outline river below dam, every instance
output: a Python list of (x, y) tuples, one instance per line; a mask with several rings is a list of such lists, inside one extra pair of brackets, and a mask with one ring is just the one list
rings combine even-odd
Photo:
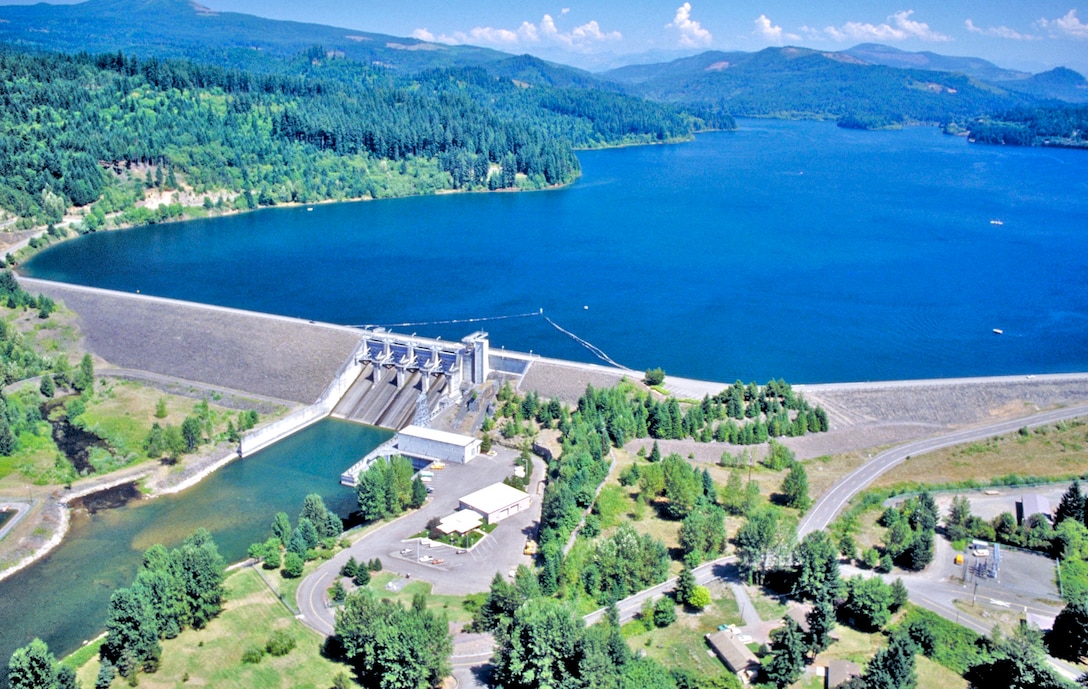
[(128, 585), (134, 577), (143, 551), (157, 542), (173, 547), (198, 528), (208, 528), (228, 563), (243, 559), (250, 544), (267, 538), (274, 513), (284, 510), (294, 523), (307, 493), (320, 493), (329, 507), (345, 518), (357, 507), (353, 490), (338, 485), (339, 473), (393, 435), (390, 431), (336, 420), (324, 420), (250, 457), (234, 461), (186, 491), (153, 499), (117, 500), (139, 494), (113, 492), (106, 504), (92, 503), (72, 511), (71, 527), (63, 542), (46, 557), (0, 583), (0, 656), (4, 669), (12, 651), (39, 636), (58, 657), (68, 653), (103, 629), (109, 598), (115, 589)]

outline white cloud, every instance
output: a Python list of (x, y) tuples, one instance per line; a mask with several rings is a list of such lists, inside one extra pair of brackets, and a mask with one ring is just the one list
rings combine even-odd
[(1077, 9), (1071, 9), (1065, 16), (1052, 20), (1048, 20), (1044, 18), (1037, 21), (1036, 25), (1049, 31), (1052, 35), (1060, 37), (1069, 37), (1081, 39), (1088, 39), (1088, 24), (1082, 23), (1077, 16)]
[(829, 26), (823, 30), (826, 35), (838, 41), (856, 40), (897, 41), (913, 38), (931, 42), (945, 42), (953, 40), (951, 36), (934, 31), (926, 23), (910, 20), (913, 10), (904, 10), (887, 17), (886, 22), (881, 24), (857, 22), (848, 22), (840, 27)]
[(754, 35), (761, 37), (771, 43), (781, 44), (785, 38), (796, 42), (802, 38), (798, 35), (784, 32), (781, 26), (775, 25), (766, 15), (762, 14), (754, 21), (756, 28), (753, 32)]
[[(622, 34), (617, 31), (603, 31), (597, 21), (591, 21), (566, 31), (561, 31), (551, 14), (545, 14), (538, 24), (526, 20), (515, 30), (491, 27), (476, 27), (466, 32), (458, 31), (449, 34), (435, 35), (425, 28), (415, 30), (412, 35), (421, 40), (453, 44), (488, 44), (507, 48), (534, 45), (555, 45), (581, 52), (590, 52), (599, 44), (622, 41)], [(565, 16), (570, 10), (564, 7), (559, 16)]]
[(976, 26), (970, 18), (965, 21), (965, 28), (970, 32), (993, 37), (1024, 41), (1036, 40), (1040, 37), (1032, 34), (1024, 34), (1004, 25), (996, 27), (992, 27), (983, 28)]
[(762, 14), (753, 22), (757, 25), (755, 33), (773, 42), (781, 42), (783, 31), (781, 26), (774, 25), (766, 15)]
[(713, 39), (712, 34), (700, 25), (700, 23), (691, 19), (691, 5), (689, 1), (677, 8), (675, 16), (672, 22), (666, 25), (666, 28), (675, 28), (680, 32), (679, 42), (681, 46), (690, 48), (703, 47), (710, 45)]

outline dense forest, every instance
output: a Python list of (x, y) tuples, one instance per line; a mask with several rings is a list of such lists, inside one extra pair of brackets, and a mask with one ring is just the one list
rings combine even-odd
[(138, 204), (147, 189), (190, 191), (205, 207), (248, 209), (261, 205), (329, 199), (376, 198), (457, 189), (537, 188), (571, 182), (580, 172), (574, 148), (685, 139), (699, 128), (733, 126), (729, 115), (716, 115), (710, 123), (674, 108), (607, 91), (525, 85), (472, 68), (439, 69), (408, 77), (330, 56), (318, 46), (297, 57), (280, 74), (254, 73), (177, 60), (141, 59), (120, 54), (72, 55), (27, 52), (0, 45), (0, 206), (23, 225), (59, 222), (69, 206), (91, 206), (80, 229), (93, 230), (119, 211), (125, 223), (152, 222), (182, 215), (180, 201), (149, 209)]
[(1088, 106), (1064, 106), (1052, 105), (1046, 106), (1017, 108), (1001, 112), (991, 117), (981, 118), (970, 124), (969, 141), (980, 143), (1027, 146), (1050, 146), (1083, 148), (1088, 147)]
[(879, 127), (892, 123), (941, 123), (1025, 105), (1032, 101), (1031, 97), (978, 82), (963, 74), (889, 67), (846, 60), (835, 54), (790, 47), (770, 48), (754, 53), (709, 52), (663, 65), (631, 66), (611, 71), (605, 75), (627, 85), (630, 91), (652, 99), (680, 103), (713, 103), (739, 116), (849, 118), (849, 122), (869, 128), (869, 122)]

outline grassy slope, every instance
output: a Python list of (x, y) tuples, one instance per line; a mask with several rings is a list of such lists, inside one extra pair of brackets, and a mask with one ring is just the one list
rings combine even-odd
[[(226, 581), (228, 600), (221, 615), (203, 630), (187, 630), (175, 639), (164, 641), (161, 667), (155, 674), (140, 674), (139, 686), (150, 689), (180, 687), (236, 687), (248, 689), (307, 688), (329, 687), (337, 673), (348, 671), (345, 666), (323, 658), (320, 653), (321, 637), (294, 618), (252, 569), (245, 568), (233, 573)], [(245, 649), (254, 646), (262, 648), (273, 630), (287, 630), (298, 644), (288, 655), (278, 658), (266, 655), (258, 664), (243, 664), (240, 657)], [(78, 676), (84, 686), (93, 686), (99, 669), (99, 660), (95, 657), (80, 668)]]
[(872, 487), (888, 487), (901, 483), (920, 480), (932, 485), (970, 480), (983, 482), (1007, 475), (1061, 477), (1088, 472), (1088, 453), (1083, 451), (1088, 444), (1088, 423), (1081, 418), (1072, 421), (1035, 430), (1025, 435), (1015, 433), (980, 442), (949, 448), (909, 459), (876, 480)]

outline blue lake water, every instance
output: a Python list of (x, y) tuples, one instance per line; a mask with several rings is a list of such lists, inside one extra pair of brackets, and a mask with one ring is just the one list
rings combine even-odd
[(715, 380), (786, 378), (794, 383), (1088, 370), (1088, 154), (1082, 151), (977, 146), (927, 127), (880, 133), (845, 130), (824, 122), (748, 121), (737, 132), (700, 135), (693, 143), (581, 153), (584, 177), (568, 189), (526, 194), (470, 194), (267, 210), (251, 214), (92, 235), (49, 249), (23, 267), (28, 275), (349, 324), (401, 324), (404, 331), (454, 338), (480, 327), (491, 332), (493, 345), (564, 358), (596, 361), (588, 351), (539, 317), (429, 325), (415, 324), (539, 311), (635, 370), (661, 365), (668, 373)]

